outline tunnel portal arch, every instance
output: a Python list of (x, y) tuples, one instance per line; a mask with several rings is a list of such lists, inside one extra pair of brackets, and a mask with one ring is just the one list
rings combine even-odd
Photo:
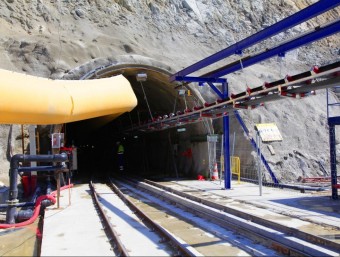
[[(72, 80), (77, 79), (95, 79), (111, 77), (120, 74), (129, 80), (138, 100), (138, 104), (133, 110), (118, 117), (106, 116), (71, 123), (56, 125), (49, 127), (41, 126), (40, 130), (45, 132), (45, 137), (41, 142), (45, 142), (45, 151), (50, 150), (49, 141), (46, 137), (53, 133), (64, 132), (66, 145), (75, 145), (79, 150), (79, 170), (83, 169), (86, 174), (90, 175), (94, 167), (99, 167), (103, 174), (115, 170), (115, 143), (118, 139), (125, 144), (127, 165), (131, 173), (147, 176), (157, 177), (178, 176), (192, 176), (198, 173), (207, 172), (207, 158), (206, 139), (205, 135), (212, 130), (212, 123), (208, 122), (192, 124), (187, 126), (184, 132), (179, 133), (176, 128), (150, 133), (146, 133), (135, 131), (131, 133), (127, 130), (133, 126), (157, 116), (171, 113), (179, 110), (183, 111), (187, 105), (191, 107), (202, 104), (202, 99), (199, 93), (188, 85), (182, 85), (177, 82), (169, 83), (169, 76), (175, 72), (171, 67), (153, 59), (147, 57), (135, 55), (124, 55), (113, 58), (95, 59), (66, 73), (62, 79)], [(184, 98), (178, 94), (178, 88), (184, 88), (192, 90), (192, 96)], [(183, 155), (189, 148), (198, 158), (193, 160), (192, 156)], [(138, 81), (137, 74), (146, 74), (146, 81)]]

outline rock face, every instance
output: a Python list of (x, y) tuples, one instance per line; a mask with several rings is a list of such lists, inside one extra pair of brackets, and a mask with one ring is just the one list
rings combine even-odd
[[(273, 1), (247, 0), (171, 0), (167, 1), (151, 0), (115, 0), (111, 1), (97, 0), (49, 0), (6, 0), (0, 2), (0, 68), (51, 78), (59, 78), (72, 69), (92, 60), (126, 54), (136, 54), (153, 58), (170, 66), (174, 70), (179, 70), (244, 38), (316, 2), (312, 0), (277, 0)], [(303, 100), (287, 100), (270, 104), (258, 110), (241, 113), (250, 129), (255, 123), (276, 122), (284, 138), (282, 142), (272, 144), (277, 154), (269, 158), (270, 165), (277, 170), (280, 178), (293, 181), (304, 172), (311, 176), (321, 175), (320, 162), (329, 170), (329, 155), (325, 92)], [(237, 93), (244, 90), (247, 85), (251, 87), (261, 85), (265, 81), (272, 81), (283, 77), (287, 74), (295, 74), (315, 66), (339, 60), (340, 56), (340, 45), (339, 34), (288, 53), (283, 63), (273, 59), (228, 76), (230, 91)], [(277, 43), (325, 22), (333, 20), (340, 15), (338, 8), (280, 34), (264, 43), (246, 50), (246, 54), (270, 47)], [(7, 151), (9, 126), (1, 126), (1, 154)], [(1, 155), (0, 179), (7, 177), (8, 167), (7, 160)], [(230, 57), (226, 62), (237, 60), (238, 56)]]

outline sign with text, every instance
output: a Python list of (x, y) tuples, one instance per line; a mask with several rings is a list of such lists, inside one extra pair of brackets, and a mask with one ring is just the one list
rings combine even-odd
[(53, 133), (51, 136), (51, 140), (52, 148), (60, 148), (64, 146), (64, 133)]
[(255, 125), (255, 129), (258, 131), (261, 138), (263, 142), (280, 141), (284, 140), (283, 139), (278, 128), (277, 127), (275, 123), (264, 123), (262, 124), (257, 124)]

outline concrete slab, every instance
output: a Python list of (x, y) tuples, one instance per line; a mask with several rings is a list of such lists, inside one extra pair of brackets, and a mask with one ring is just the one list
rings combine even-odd
[(326, 224), (340, 228), (340, 200), (331, 200), (331, 191), (313, 192), (309, 192), (301, 193), (300, 191), (270, 187), (262, 187), (262, 195), (260, 196), (259, 186), (257, 185), (245, 182), (232, 182), (232, 189), (224, 189), (224, 182), (216, 181), (181, 180), (172, 182), (174, 182), (188, 186), (194, 189), (200, 189), (213, 194), (221, 195), (234, 200), (244, 202), (248, 202), (258, 207), (262, 207), (269, 210), (271, 209), (282, 210), (298, 217), (303, 217), (303, 219)]
[(69, 203), (69, 190), (65, 190), (61, 191), (60, 206), (58, 209), (56, 204), (47, 208), (45, 213), (43, 234), (41, 250), (41, 256), (112, 256), (114, 253), (109, 242), (108, 241), (92, 201), (91, 200), (90, 189), (88, 184), (79, 184), (70, 189), (71, 203)]

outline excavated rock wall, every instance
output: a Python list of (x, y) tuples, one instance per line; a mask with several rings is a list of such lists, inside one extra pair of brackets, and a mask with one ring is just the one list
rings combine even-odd
[[(116, 0), (112, 1), (96, 0), (5, 0), (0, 2), (0, 68), (51, 78), (60, 78), (69, 71), (91, 60), (113, 57), (126, 54), (137, 54), (158, 60), (175, 70), (179, 70), (244, 38), (317, 1), (313, 0), (173, 0), (166, 1), (154, 0)], [(257, 122), (276, 122), (285, 140), (272, 144), (277, 154), (272, 156), (264, 149), (270, 164), (276, 171), (280, 180), (295, 181), (302, 173), (312, 176), (322, 174), (317, 161), (323, 162), (325, 167), (329, 167), (329, 155), (325, 90), (318, 95), (302, 100), (290, 99), (275, 103), (270, 103), (264, 107), (254, 111), (240, 111), (250, 131)], [(339, 60), (340, 49), (339, 34), (290, 52), (282, 62), (272, 59), (228, 76), (230, 92), (238, 93), (246, 88), (261, 85), (265, 81), (272, 81), (283, 77), (287, 74), (295, 74), (309, 69), (314, 65), (321, 65)], [(339, 8), (320, 16), (278, 35), (262, 44), (250, 48), (244, 54), (249, 54), (262, 49), (270, 47), (279, 42), (321, 24), (332, 20), (340, 15)], [(8, 174), (8, 160), (7, 155), (9, 126), (3, 124), (0, 128), (1, 161), (0, 170), (0, 180), (4, 181)], [(201, 92), (206, 101), (211, 101), (215, 97), (209, 89), (201, 88)], [(223, 64), (239, 59), (238, 55), (222, 62)], [(13, 147), (13, 153), (20, 153), (20, 147)], [(20, 140), (15, 138), (15, 145), (19, 145)], [(14, 125), (16, 132), (21, 126)], [(18, 138), (18, 133), (13, 137)]]

